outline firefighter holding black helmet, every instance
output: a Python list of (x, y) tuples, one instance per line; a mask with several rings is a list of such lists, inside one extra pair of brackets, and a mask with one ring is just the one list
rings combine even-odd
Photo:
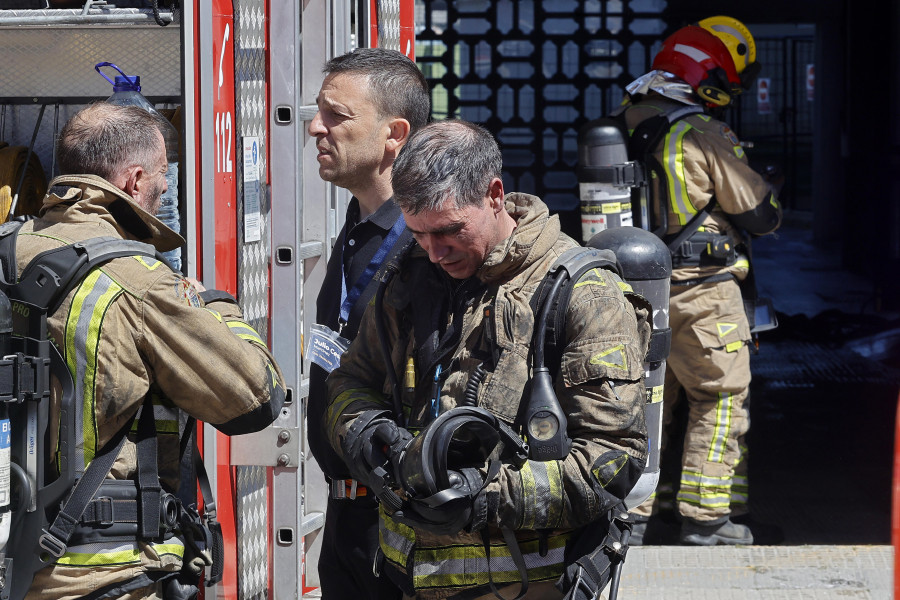
[[(760, 70), (753, 36), (739, 20), (717, 15), (678, 30), (665, 40), (652, 65), (653, 70), (631, 83), (622, 111), (628, 131), (636, 132), (649, 119), (678, 112), (654, 147), (649, 149), (658, 175), (650, 184), (652, 219), (662, 227), (655, 229), (672, 251), (673, 265), (670, 312), (672, 344), (667, 363), (664, 403), (668, 423), (681, 389), (685, 391), (689, 413), (676, 507), (682, 520), (680, 542), (694, 545), (749, 544), (754, 541), (748, 526), (734, 522), (731, 517), (747, 513), (746, 448), (743, 441), (748, 429), (751, 325), (745, 312), (743, 290), (750, 281), (749, 238), (773, 232), (781, 222), (781, 206), (766, 180), (749, 166), (744, 148), (731, 128), (713, 116), (751, 85)], [(655, 495), (634, 511), (641, 523), (635, 526), (632, 542), (640, 543), (655, 502)]]
[[(377, 568), (411, 596), (419, 598), (493, 598), (496, 591), (507, 597), (562, 598), (582, 581), (577, 560), (606, 543), (610, 512), (621, 504), (643, 472), (648, 442), (643, 417), (643, 361), (650, 339), (649, 306), (619, 276), (604, 268), (593, 268), (571, 279), (577, 281), (566, 306), (565, 336), (552, 381), (547, 369), (532, 368), (529, 359), (544, 345), (532, 341), (535, 331), (544, 331), (531, 302), (545, 276), (568, 250), (585, 250), (561, 232), (558, 220), (537, 197), (516, 193), (504, 194), (500, 149), (486, 129), (464, 121), (437, 121), (415, 132), (393, 165), (393, 193), (416, 242), (395, 266), (365, 313), (358, 336), (328, 379), (331, 400), (324, 423), (333, 445), (355, 475), (381, 499), (381, 555), (376, 559)], [(536, 372), (547, 372), (545, 389), (555, 390), (557, 402), (544, 402), (535, 413), (529, 392), (541, 387)], [(609, 577), (611, 559), (597, 555), (594, 584), (581, 586), (598, 593)], [(527, 431), (528, 450), (519, 436)], [(622, 550), (611, 540), (610, 552)], [(604, 527), (598, 540), (591, 533)]]

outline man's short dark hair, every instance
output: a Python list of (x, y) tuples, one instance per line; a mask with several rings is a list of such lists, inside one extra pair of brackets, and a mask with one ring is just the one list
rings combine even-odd
[(57, 155), (60, 174), (93, 174), (108, 180), (114, 179), (122, 170), (138, 164), (146, 169), (154, 168), (160, 142), (157, 133), (162, 131), (164, 124), (163, 118), (136, 106), (120, 106), (97, 101), (77, 113), (63, 126), (58, 138)]
[(382, 118), (400, 117), (409, 121), (412, 133), (428, 123), (431, 108), (430, 95), (426, 79), (414, 62), (400, 52), (381, 48), (359, 48), (349, 53), (333, 58), (327, 62), (323, 69), (325, 75), (340, 74), (361, 75), (367, 78), (369, 86), (369, 95)]
[(430, 123), (411, 136), (399, 154), (392, 167), (392, 184), (395, 203), (403, 210), (412, 214), (439, 209), (445, 200), (452, 198), (458, 208), (470, 205), (481, 206), (493, 178), (502, 178), (502, 156), (498, 145), (492, 134), (479, 125), (461, 120), (447, 120)]

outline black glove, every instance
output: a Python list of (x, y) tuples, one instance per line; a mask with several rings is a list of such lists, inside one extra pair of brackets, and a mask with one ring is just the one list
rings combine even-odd
[(386, 484), (398, 484), (397, 473), (400, 455), (407, 444), (413, 437), (409, 431), (398, 426), (390, 417), (390, 413), (386, 411), (367, 411), (357, 418), (342, 441), (342, 448), (345, 460), (353, 477), (367, 486), (377, 491)]
[(439, 535), (455, 535), (462, 531), (473, 532), (482, 529), (486, 524), (490, 512), (489, 508), (488, 495), (484, 489), (492, 477), (484, 481), (479, 470), (474, 468), (465, 468), (458, 471), (448, 471), (451, 487), (425, 498), (414, 498), (403, 503), (403, 507), (393, 515), (393, 519), (412, 527), (424, 529)]

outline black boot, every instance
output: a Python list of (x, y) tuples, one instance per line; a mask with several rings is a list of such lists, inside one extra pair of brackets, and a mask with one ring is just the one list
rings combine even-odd
[(689, 518), (683, 518), (680, 536), (680, 542), (685, 545), (713, 546), (718, 545), (749, 545), (753, 543), (753, 536), (749, 527), (734, 523), (726, 516), (710, 521), (700, 521)]

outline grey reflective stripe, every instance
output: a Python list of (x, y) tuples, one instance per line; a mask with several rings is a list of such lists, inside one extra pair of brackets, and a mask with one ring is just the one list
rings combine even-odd
[[(485, 585), (491, 580), (498, 583), (520, 582), (521, 576), (508, 546), (502, 544), (491, 545), (490, 561), (486, 559), (484, 545), (460, 545), (432, 548), (416, 548), (412, 576), (415, 589), (442, 588)], [(534, 541), (520, 543), (529, 580), (536, 581), (555, 579), (562, 573), (567, 535), (550, 537), (547, 556), (541, 556)]]
[(674, 51), (684, 54), (696, 62), (700, 63), (711, 58), (708, 54), (697, 48), (683, 44), (675, 44), (673, 48)]
[(733, 395), (728, 392), (720, 392), (718, 402), (716, 408), (716, 419), (714, 433), (710, 445), (707, 458), (708, 462), (722, 462), (724, 459), (724, 454), (732, 423), (733, 411)]
[(745, 477), (736, 477), (733, 478), (730, 493), (730, 502), (733, 504), (746, 504), (748, 501), (748, 494), (749, 490), (748, 479)]
[(408, 556), (412, 553), (415, 542), (415, 534), (411, 528), (396, 522), (385, 516), (383, 509), (379, 509), (379, 529), (380, 545), (385, 556), (388, 560), (405, 568)]
[[(417, 562), (414, 568), (414, 577), (425, 577), (438, 575), (488, 573), (488, 563), (483, 552), (483, 547), (479, 547), (482, 551), (480, 555), (454, 559), (445, 559), (439, 562), (433, 563), (428, 562), (422, 563)], [(537, 552), (523, 555), (527, 569), (531, 569), (563, 563), (564, 557), (564, 548), (558, 548), (549, 551), (546, 556), (542, 557)], [(512, 557), (508, 556), (495, 556), (492, 548), (492, 554), (490, 562), (490, 569), (491, 573), (500, 572), (519, 572)], [(417, 558), (422, 555), (424, 551), (416, 551)]]
[(520, 529), (532, 530), (557, 528), (562, 517), (564, 493), (559, 461), (527, 461), (519, 472), (522, 485), (523, 503), (523, 521)]
[(264, 346), (265, 344), (255, 329), (242, 321), (233, 320), (225, 322), (232, 332), (239, 337), (246, 340), (254, 341)]
[(96, 415), (94, 411), (97, 361), (99, 350), (101, 324), (107, 309), (123, 290), (120, 285), (98, 269), (89, 273), (74, 295), (66, 323), (65, 340), (65, 351), (66, 361), (74, 380), (75, 398), (81, 401), (81, 406), (75, 406), (75, 447), (74, 465), (77, 475), (82, 474), (98, 448)]
[[(178, 408), (170, 407), (156, 403), (154, 403), (153, 406), (154, 421), (170, 421), (178, 419)], [(142, 413), (144, 405), (141, 405), (136, 414), (135, 420), (138, 421)]]

